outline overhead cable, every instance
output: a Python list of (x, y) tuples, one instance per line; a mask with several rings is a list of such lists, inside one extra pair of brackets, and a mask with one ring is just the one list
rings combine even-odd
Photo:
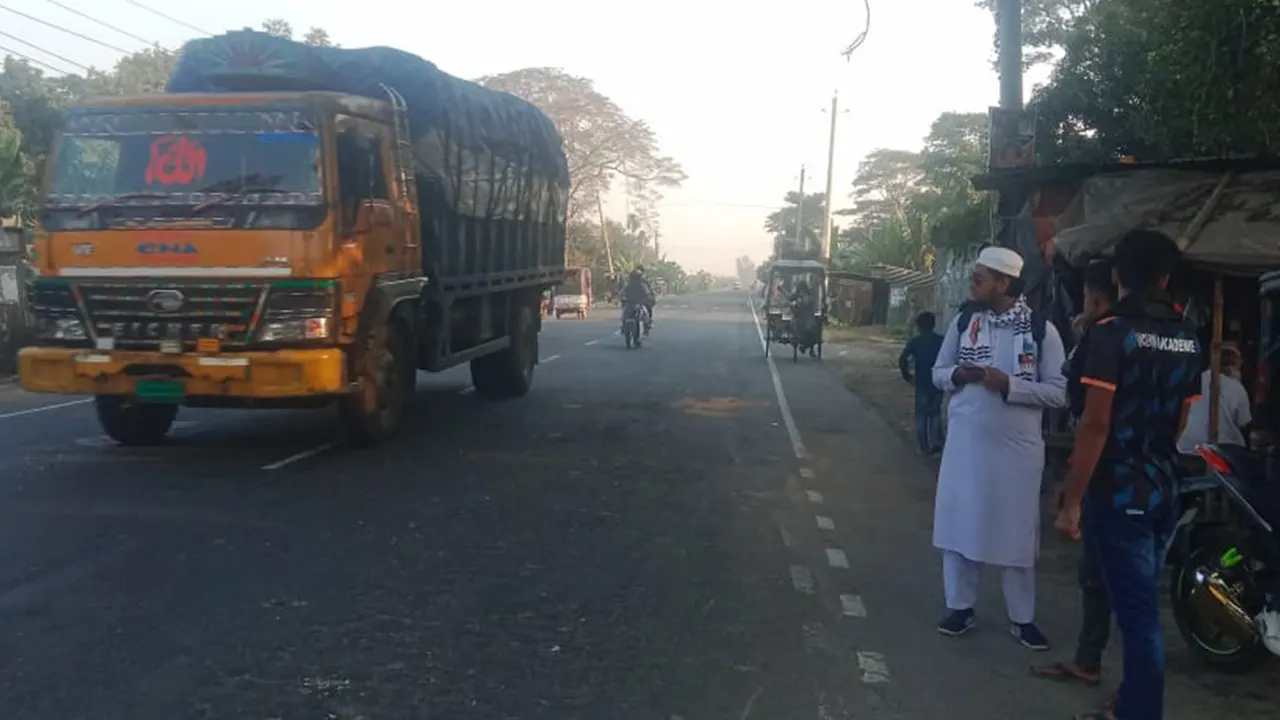
[(81, 17), (108, 29), (149, 46), (156, 44), (156, 43), (126, 30), (122, 29), (104, 21), (87, 14), (58, 0), (45, 0), (49, 3), (66, 11)]
[(0, 35), (8, 38), (18, 43), (31, 48), (41, 53), (48, 55), (68, 64), (79, 68), (87, 72), (92, 69), (85, 65), (43, 48), (17, 36), (4, 31), (0, 29)]
[(70, 74), (66, 70), (60, 69), (50, 64), (24, 54), (15, 50), (9, 48), (0, 44), (0, 53), (2, 53), (16, 57), (35, 65), (41, 66), (60, 74)]
[(134, 0), (124, 0), (128, 3), (145, 11), (170, 22), (205, 35), (213, 35), (213, 33), (198, 27), (143, 4)]
[(98, 45), (126, 55), (132, 54), (133, 51), (122, 48), (81, 33), (65, 28), (53, 23), (23, 12), (15, 10), (3, 4), (0, 4), (0, 9), (68, 34)]

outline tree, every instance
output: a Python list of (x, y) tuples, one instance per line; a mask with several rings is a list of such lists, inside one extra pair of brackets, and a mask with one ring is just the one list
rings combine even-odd
[(317, 47), (332, 47), (334, 46), (328, 34), (323, 28), (313, 27), (308, 30), (303, 39), (304, 44)]
[(15, 216), (22, 216), (28, 214), (26, 179), (26, 171), (21, 153), (21, 133), (17, 128), (6, 106), (0, 102), (0, 220)]
[(629, 116), (611, 100), (597, 90), (591, 80), (569, 74), (557, 68), (535, 67), (482, 78), (477, 81), (489, 88), (512, 93), (538, 107), (553, 121), (563, 138), (571, 179), (569, 201), (571, 218), (580, 219), (595, 211), (595, 204), (611, 187), (614, 179), (623, 178), (629, 183), (635, 205), (652, 207), (660, 196), (660, 189), (678, 187), (687, 177), (675, 159), (660, 154), (655, 133), (645, 122)]
[[(825, 217), (825, 193), (806, 194), (802, 201), (799, 192), (791, 191), (784, 196), (784, 206), (765, 217), (764, 228), (773, 235), (775, 251), (770, 259), (820, 259), (822, 227)], [(801, 224), (800, 242), (796, 240), (797, 221)], [(798, 212), (803, 203), (803, 212)]]
[[(1271, 91), (1280, 79), (1280, 18), (1274, 0), (1226, 0), (1216, 3), (1167, 0), (1024, 0), (1024, 37), (1030, 62), (1057, 56), (1050, 82), (1033, 95), (1037, 114), (1037, 152), (1039, 162), (1113, 161), (1120, 155), (1152, 160), (1199, 156), (1274, 154), (1280, 144), (1273, 131), (1280, 119), (1280, 102)], [(992, 8), (996, 0), (980, 0), (978, 4)]]
[(288, 39), (292, 39), (293, 35), (293, 29), (290, 23), (282, 19), (271, 19), (264, 21), (261, 25), (262, 31), (277, 37)]
[[(1040, 64), (1051, 61), (1055, 52), (1065, 44), (1079, 21), (1095, 8), (1101, 0), (1022, 0), (1022, 33), (1024, 66)], [(975, 4), (990, 11), (998, 22), (998, 0), (977, 0)], [(998, 36), (993, 36), (995, 45), (998, 52)]]
[(867, 226), (882, 224), (892, 220), (905, 221), (910, 208), (911, 201), (918, 190), (924, 174), (919, 154), (904, 150), (878, 149), (871, 152), (859, 163), (851, 196), (854, 202), (853, 208), (840, 211), (841, 215), (850, 216), (857, 223)]
[(985, 113), (948, 113), (940, 114), (932, 125), (919, 158), (923, 191), (914, 199), (915, 210), (929, 216), (931, 224), (927, 240), (934, 246), (964, 247), (990, 235), (991, 197), (989, 193), (974, 191), (971, 178), (984, 172), (987, 149), (988, 118)]

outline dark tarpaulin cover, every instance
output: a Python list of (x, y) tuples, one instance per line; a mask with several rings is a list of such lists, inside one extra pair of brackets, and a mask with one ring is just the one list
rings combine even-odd
[(495, 155), (518, 157), (528, 152), (533, 171), (558, 186), (568, 185), (568, 172), (560, 136), (551, 120), (535, 106), (510, 94), (488, 89), (448, 74), (430, 62), (406, 52), (387, 47), (355, 49), (311, 46), (260, 32), (246, 30), (190, 41), (185, 45), (167, 86), (169, 93), (241, 91), (328, 91), (387, 100), (384, 84), (395, 89), (405, 98), (411, 135), (416, 144), (433, 132), (474, 152), (484, 149)]

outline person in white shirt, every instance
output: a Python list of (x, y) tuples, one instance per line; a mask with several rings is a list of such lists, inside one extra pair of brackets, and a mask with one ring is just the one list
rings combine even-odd
[[(1218, 442), (1225, 444), (1246, 445), (1246, 429), (1252, 421), (1250, 399), (1247, 391), (1239, 379), (1242, 361), (1238, 349), (1232, 346), (1224, 346), (1222, 350), (1222, 372), (1220, 380)], [(1196, 445), (1210, 442), (1209, 431), (1211, 370), (1205, 370), (1201, 376), (1201, 396), (1190, 405), (1185, 429), (1177, 444), (1178, 452), (1189, 455), (1196, 455)]]

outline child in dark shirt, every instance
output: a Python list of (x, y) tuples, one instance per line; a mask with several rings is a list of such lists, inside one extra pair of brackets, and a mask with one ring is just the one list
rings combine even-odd
[(933, 384), (931, 372), (942, 345), (943, 337), (935, 331), (936, 319), (934, 314), (926, 311), (919, 314), (914, 322), (918, 333), (905, 346), (899, 358), (899, 366), (904, 380), (915, 384), (915, 422), (919, 454), (924, 455), (941, 453), (943, 438), (941, 418), (942, 392)]

